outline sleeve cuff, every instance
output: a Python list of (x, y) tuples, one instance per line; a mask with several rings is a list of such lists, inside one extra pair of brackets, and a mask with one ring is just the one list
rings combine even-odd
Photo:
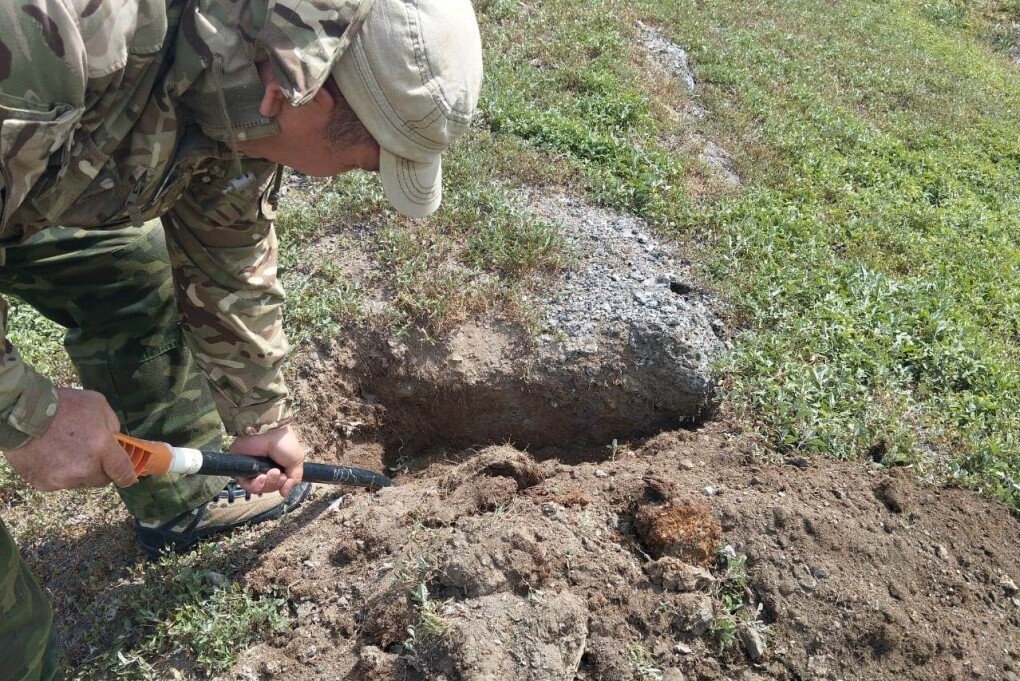
[(31, 439), (41, 437), (48, 429), (56, 414), (58, 401), (56, 391), (51, 381), (28, 366), (24, 366), (25, 372), (20, 381), (21, 392), (13, 404), (0, 412), (0, 450), (9, 451), (21, 447)]
[(263, 433), (289, 424), (294, 420), (290, 401), (285, 397), (270, 402), (242, 407), (237, 407), (216, 395), (217, 409), (228, 433), (235, 436), (252, 435)]

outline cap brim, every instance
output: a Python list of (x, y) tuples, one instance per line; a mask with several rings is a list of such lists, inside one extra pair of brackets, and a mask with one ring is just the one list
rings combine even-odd
[(381, 148), (380, 153), (380, 176), (386, 196), (395, 209), (402, 214), (412, 218), (420, 218), (428, 216), (439, 207), (442, 197), (442, 169), (441, 158), (438, 154), (429, 162), (420, 162), (408, 160)]

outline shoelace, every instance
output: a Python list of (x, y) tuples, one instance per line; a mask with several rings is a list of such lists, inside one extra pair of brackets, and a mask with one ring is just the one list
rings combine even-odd
[(251, 493), (241, 487), (233, 480), (229, 480), (226, 486), (218, 494), (212, 501), (215, 502), (224, 499), (229, 503), (233, 503), (235, 499), (243, 497), (245, 501), (251, 500)]

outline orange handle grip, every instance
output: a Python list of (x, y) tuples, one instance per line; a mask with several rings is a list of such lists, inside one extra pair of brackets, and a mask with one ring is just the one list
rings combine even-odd
[(121, 434), (116, 434), (116, 438), (129, 456), (137, 476), (160, 475), (165, 474), (169, 471), (173, 456), (172, 448), (164, 443), (145, 440)]

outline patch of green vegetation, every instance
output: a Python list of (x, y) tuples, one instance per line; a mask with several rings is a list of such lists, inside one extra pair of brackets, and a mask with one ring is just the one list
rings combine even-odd
[[(1019, 75), (978, 40), (984, 25), (977, 14), (953, 26), (949, 3), (883, 2), (812, 3), (790, 0), (780, 3), (714, 3), (710, 6), (640, 4), (647, 18), (691, 50), (715, 132), (725, 147), (738, 147), (749, 160), (749, 189), (706, 206), (689, 207), (674, 216), (687, 235), (702, 239), (701, 264), (705, 277), (737, 304), (743, 328), (725, 365), (725, 392), (771, 451), (801, 450), (851, 458), (878, 447), (888, 460), (948, 464), (953, 475), (1019, 506), (1020, 456), (1016, 446), (1020, 393), (1016, 345), (1020, 307), (1020, 241), (1016, 232), (1020, 211)], [(938, 15), (927, 23), (915, 20), (924, 11)]]
[(628, 656), (630, 659), (636, 679), (643, 681), (661, 681), (664, 675), (662, 669), (655, 664), (652, 654), (642, 644), (638, 644), (631, 647), (628, 651)]
[(526, 314), (521, 302), (523, 294), (541, 281), (540, 276), (554, 272), (562, 265), (566, 256), (562, 239), (553, 226), (526, 213), (513, 193), (473, 174), (474, 159), (451, 155), (451, 174), (459, 179), (450, 182), (457, 187), (444, 201), (444, 209), (432, 219), (415, 224), (404, 221), (393, 221), (384, 226), (377, 238), (378, 255), (383, 281), (392, 294), (389, 304), (391, 326), (398, 331), (416, 327), (432, 334), (440, 334), (472, 315), (494, 310), (524, 318)]
[(680, 185), (684, 172), (684, 160), (655, 143), (659, 126), (650, 109), (650, 97), (641, 89), (641, 74), (630, 61), (630, 38), (618, 12), (601, 7), (561, 2), (547, 2), (511, 19), (502, 14), (497, 3), (482, 3), (482, 10), (495, 6), (485, 17), (494, 24), (489, 36), (487, 88), (480, 106), (486, 122), (496, 137), (516, 137), (564, 159), (597, 203), (634, 212), (656, 223), (668, 219), (677, 205), (687, 202)]
[(42, 374), (63, 385), (71, 385), (77, 381), (77, 375), (63, 347), (64, 328), (43, 317), (27, 304), (13, 297), (7, 297), (10, 308), (8, 318), (8, 330), (9, 338), (16, 347), (24, 360)]
[(718, 552), (716, 563), (721, 570), (721, 574), (715, 583), (713, 589), (713, 595), (718, 605), (716, 617), (709, 629), (709, 633), (715, 641), (720, 651), (726, 650), (739, 643), (738, 635), (741, 624), (753, 623), (757, 619), (758, 613), (751, 609), (748, 600), (749, 588), (746, 567), (746, 555), (738, 554), (723, 549)]
[(153, 564), (140, 564), (132, 568), (128, 584), (109, 601), (92, 606), (95, 622), (96, 652), (73, 670), (67, 670), (70, 679), (156, 679), (181, 678), (181, 664), (191, 674), (210, 675), (227, 669), (234, 664), (245, 647), (282, 630), (287, 618), (282, 613), (283, 599), (255, 596), (224, 576), (203, 566), (216, 547), (206, 544), (196, 551), (180, 556), (168, 556)]
[[(905, 0), (882, 2), (641, 2), (625, 9), (604, 1), (582, 6), (555, 0), (532, 6), (524, 16), (508, 12), (505, 1), (478, 3), (488, 35), (488, 81), (481, 109), (496, 141), (527, 144), (574, 171), (574, 180), (595, 201), (633, 212), (689, 241), (705, 280), (734, 303), (741, 332), (723, 366), (725, 393), (768, 451), (812, 451), (845, 458), (884, 450), (884, 462), (924, 463), (1020, 507), (1020, 454), (1016, 442), (1020, 396), (1016, 341), (1020, 334), (1020, 240), (1016, 235), (1020, 197), (1020, 99), (1016, 67), (990, 49), (988, 36), (1013, 31), (1019, 16), (1016, 0)], [(671, 96), (648, 70), (640, 71), (644, 53), (634, 26), (638, 18), (689, 51), (699, 85), (697, 100), (710, 113), (696, 128), (738, 157), (747, 189), (709, 202), (681, 193), (691, 166), (671, 153), (672, 141), (691, 134), (691, 123), (662, 114)]]
[(921, 10), (923, 15), (937, 25), (945, 27), (958, 27), (963, 25), (968, 17), (968, 7), (970, 3), (962, 0), (937, 0), (922, 3)]
[[(479, 150), (466, 143), (444, 155), (445, 192), (442, 210), (426, 220), (409, 220), (397, 215), (389, 208), (377, 179), (359, 172), (324, 181), (310, 181), (282, 204), (279, 225), (281, 241), (281, 270), (288, 292), (287, 323), (290, 336), (299, 341), (336, 332), (339, 321), (365, 317), (364, 293), (346, 278), (339, 263), (346, 249), (361, 249), (371, 260), (369, 278), (386, 296), (386, 319), (396, 333), (416, 328), (438, 335), (473, 314), (491, 310), (526, 319), (523, 295), (541, 284), (542, 277), (561, 268), (566, 256), (562, 240), (555, 227), (528, 214), (515, 194), (500, 185), (493, 168), (507, 160), (485, 154), (485, 135), (479, 135), (483, 142)], [(344, 227), (360, 223), (362, 233), (354, 236)]]

